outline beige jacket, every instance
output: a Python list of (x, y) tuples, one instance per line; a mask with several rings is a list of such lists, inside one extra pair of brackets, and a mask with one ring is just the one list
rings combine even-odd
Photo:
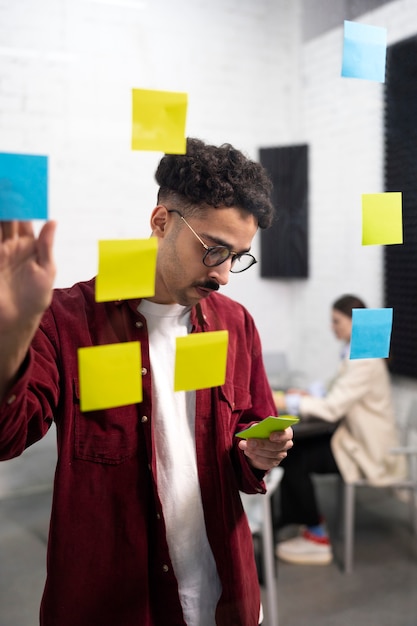
[(366, 477), (373, 485), (388, 485), (395, 480), (404, 477), (406, 473), (405, 459), (401, 456), (389, 454), (389, 449), (398, 445), (398, 437), (392, 404), (390, 380), (385, 362), (381, 359), (365, 359), (351, 360), (347, 358), (341, 362), (338, 373), (325, 398), (316, 398), (303, 395), (300, 405), (300, 414), (303, 418), (309, 415), (319, 417), (330, 422), (335, 422), (343, 418), (331, 441), (332, 450), (338, 466), (345, 481), (350, 482)]

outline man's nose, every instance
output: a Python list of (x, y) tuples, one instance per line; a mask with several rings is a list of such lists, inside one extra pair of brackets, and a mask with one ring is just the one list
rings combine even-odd
[(209, 277), (217, 281), (219, 285), (223, 286), (227, 284), (229, 280), (230, 271), (232, 259), (228, 259), (219, 265), (209, 268), (210, 269), (209, 273)]

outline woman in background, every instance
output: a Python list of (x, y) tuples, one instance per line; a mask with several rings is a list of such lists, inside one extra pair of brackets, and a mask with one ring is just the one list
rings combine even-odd
[(343, 342), (342, 359), (336, 376), (324, 397), (316, 397), (294, 390), (285, 394), (274, 392), (277, 410), (299, 415), (303, 420), (314, 416), (338, 426), (333, 432), (297, 440), (297, 432), (295, 427), (294, 448), (281, 465), (285, 470), (280, 487), (280, 527), (290, 524), (302, 524), (301, 535), (278, 543), (275, 550), (278, 558), (291, 563), (310, 564), (326, 564), (332, 561), (332, 549), (324, 522), (319, 510), (311, 474), (340, 473), (345, 482), (352, 482), (360, 478), (365, 478), (375, 485), (388, 485), (392, 480), (405, 476), (405, 459), (389, 454), (389, 449), (398, 444), (389, 376), (384, 359), (349, 359), (352, 324), (352, 309), (366, 307), (362, 300), (352, 295), (344, 295), (333, 303), (331, 318), (333, 332)]

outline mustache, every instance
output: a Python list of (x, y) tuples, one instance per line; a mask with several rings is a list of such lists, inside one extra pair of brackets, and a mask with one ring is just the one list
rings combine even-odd
[(200, 287), (205, 289), (209, 289), (210, 290), (215, 291), (219, 290), (220, 286), (217, 282), (213, 281), (207, 281), (203, 283), (195, 285), (196, 287)]

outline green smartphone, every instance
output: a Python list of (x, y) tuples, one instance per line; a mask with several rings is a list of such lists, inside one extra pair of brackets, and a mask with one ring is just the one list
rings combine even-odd
[(246, 429), (235, 434), (236, 436), (245, 439), (253, 438), (268, 439), (271, 433), (277, 431), (281, 431), (292, 425), (297, 423), (300, 419), (296, 416), (290, 415), (284, 415), (278, 417), (270, 416), (258, 423), (253, 425)]

